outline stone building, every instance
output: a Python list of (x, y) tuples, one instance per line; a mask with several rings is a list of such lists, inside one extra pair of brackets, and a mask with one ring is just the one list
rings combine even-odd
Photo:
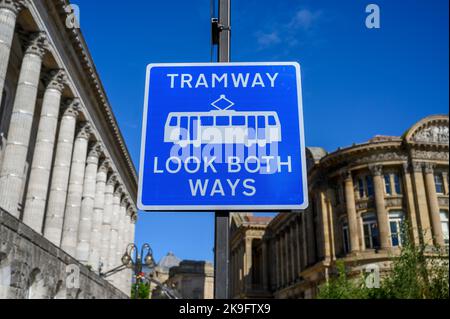
[[(162, 284), (166, 283), (169, 278), (169, 273), (171, 268), (179, 265), (181, 261), (178, 257), (176, 257), (174, 253), (170, 252), (161, 259), (154, 269), (150, 269), (146, 268), (144, 271), (146, 277), (150, 276), (158, 282)], [(150, 299), (158, 299), (161, 295), (161, 291), (158, 289), (156, 284), (152, 282), (150, 285)]]
[(179, 265), (170, 269), (167, 285), (177, 291), (180, 296), (184, 299), (214, 299), (214, 268), (212, 264), (207, 262), (201, 261), (184, 260)]
[[(214, 267), (210, 262), (186, 260), (181, 261), (172, 253), (170, 253), (162, 259), (150, 276), (164, 286), (172, 290), (174, 294), (184, 299), (214, 299)], [(153, 283), (150, 285), (151, 291), (150, 299), (167, 299), (166, 294), (162, 291), (161, 287)]]
[(354, 276), (364, 270), (367, 265), (377, 264), (381, 272), (388, 270), (392, 256), (398, 253), (403, 241), (401, 230), (403, 223), (407, 220), (410, 230), (410, 237), (414, 242), (443, 247), (449, 245), (449, 180), (448, 176), (449, 158), (449, 115), (426, 117), (414, 125), (401, 137), (378, 136), (364, 144), (355, 145), (329, 153), (320, 148), (308, 148), (307, 153), (310, 207), (306, 211), (287, 214), (279, 214), (273, 218), (261, 218), (237, 214), (233, 215), (231, 229), (231, 296), (235, 298), (314, 298), (319, 286), (324, 283), (335, 270), (336, 260), (342, 260)]
[[(101, 264), (103, 272), (120, 265), (127, 243), (133, 242), (137, 212), (135, 203), (137, 183), (136, 172), (81, 31), (77, 28), (68, 0), (0, 0), (0, 99), (0, 243), (0, 298), (21, 298), (29, 296), (36, 298), (70, 297), (59, 283), (64, 282), (66, 265), (80, 265), (85, 283), (74, 296), (101, 298), (107, 296), (100, 287), (107, 287), (115, 298), (130, 294), (131, 271), (118, 273), (106, 282), (97, 275)], [(92, 291), (81, 291), (83, 287)], [(33, 289), (38, 282), (39, 289)]]

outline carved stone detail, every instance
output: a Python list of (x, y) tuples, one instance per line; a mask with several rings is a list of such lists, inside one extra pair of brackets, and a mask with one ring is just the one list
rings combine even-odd
[(71, 116), (75, 118), (77, 118), (79, 114), (80, 106), (80, 100), (77, 98), (73, 99), (69, 99), (62, 103), (62, 115), (65, 116)]
[(425, 163), (424, 166), (424, 170), (426, 174), (433, 174), (435, 165), (431, 163)]
[(360, 164), (371, 163), (389, 161), (403, 161), (407, 160), (407, 155), (397, 151), (390, 152), (389, 150), (388, 152), (374, 154), (359, 158), (354, 161), (355, 164)]
[(92, 130), (89, 122), (83, 122), (78, 125), (77, 137), (75, 138), (89, 139), (92, 133)]
[(23, 0), (0, 0), (0, 8), (5, 9), (7, 9), (13, 12), (17, 15), (25, 6), (25, 1)]
[(49, 89), (53, 89), (57, 90), (61, 92), (64, 90), (64, 86), (66, 81), (66, 75), (64, 70), (52, 70), (47, 77), (47, 82), (48, 80), (47, 87)]
[(118, 180), (118, 178), (116, 174), (110, 174), (112, 175), (108, 178), (107, 185), (114, 186), (117, 184)]
[(412, 163), (411, 167), (413, 172), (417, 172), (421, 173), (423, 172), (423, 168), (424, 164), (423, 162), (412, 162)]
[(45, 33), (46, 32), (35, 32), (28, 36), (26, 50), (26, 54), (33, 54), (37, 55), (42, 58), (44, 55), (48, 44), (47, 37)]
[(369, 165), (369, 169), (375, 177), (376, 176), (381, 176), (383, 172), (383, 166), (381, 165)]
[(428, 160), (434, 159), (435, 160), (441, 160), (448, 161), (449, 159), (449, 154), (448, 152), (430, 151), (416, 150), (412, 150), (412, 155), (414, 158)]
[(415, 133), (412, 139), (413, 141), (423, 143), (430, 143), (449, 144), (449, 128), (446, 126), (441, 124), (439, 125), (432, 125), (426, 128), (422, 129)]
[(401, 207), (403, 206), (403, 202), (402, 198), (390, 198), (386, 200), (386, 207), (390, 208), (393, 207)]
[(439, 206), (444, 207), (449, 207), (449, 198), (447, 197), (438, 197)]

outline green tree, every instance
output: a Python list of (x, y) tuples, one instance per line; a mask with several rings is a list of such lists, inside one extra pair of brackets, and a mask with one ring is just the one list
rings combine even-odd
[(398, 257), (393, 257), (390, 271), (382, 278), (380, 288), (376, 288), (370, 289), (366, 287), (364, 275), (358, 278), (349, 278), (343, 263), (339, 262), (336, 267), (338, 271), (337, 277), (331, 278), (328, 283), (323, 285), (319, 290), (318, 298), (323, 299), (433, 299), (449, 299), (449, 266), (448, 251), (444, 250), (439, 247), (427, 247), (424, 245), (414, 245), (410, 239), (409, 232), (404, 231), (403, 244)]
[(350, 279), (347, 274), (345, 265), (343, 261), (338, 261), (336, 265), (337, 272), (337, 276), (329, 280), (328, 283), (319, 288), (319, 293), (317, 297), (319, 299), (363, 299), (367, 298), (367, 293), (365, 288), (364, 290), (364, 282), (363, 278), (354, 279)]
[(138, 293), (137, 298), (136, 298), (135, 293), (136, 283), (132, 285), (131, 295), (131, 299), (145, 299), (149, 299), (150, 293), (150, 284), (145, 282), (140, 282), (138, 286)]

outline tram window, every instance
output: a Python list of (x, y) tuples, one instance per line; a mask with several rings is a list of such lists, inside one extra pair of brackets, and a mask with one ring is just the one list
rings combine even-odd
[(170, 125), (171, 127), (175, 127), (178, 126), (178, 117), (172, 117), (170, 121)]
[(258, 128), (265, 128), (266, 126), (266, 118), (261, 116), (262, 117), (258, 117)]
[(229, 117), (228, 117), (221, 116), (216, 118), (216, 125), (219, 126), (228, 126), (230, 125), (230, 121)]
[(181, 117), (180, 122), (180, 127), (186, 129), (188, 128), (188, 117)]
[(244, 126), (245, 124), (245, 117), (243, 116), (236, 116), (232, 118), (232, 125), (240, 126)]
[(269, 125), (272, 126), (273, 126), (277, 125), (276, 120), (274, 116), (269, 116), (268, 121), (269, 121)]
[(214, 118), (212, 117), (202, 117), (201, 120), (201, 125), (204, 126), (213, 126), (214, 124)]
[(254, 117), (249, 117), (248, 120), (248, 127), (251, 128), (256, 129), (256, 118)]
[(249, 118), (248, 116), (248, 138), (252, 140), (255, 139), (256, 139), (256, 119), (254, 116), (250, 116)]

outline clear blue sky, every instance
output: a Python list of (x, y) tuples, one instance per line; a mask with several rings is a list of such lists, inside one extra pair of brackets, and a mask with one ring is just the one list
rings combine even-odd
[[(442, 113), (448, 114), (449, 99), (448, 90), (449, 83), (448, 0), (357, 0), (345, 1), (323, 0), (233, 0), (233, 26), (232, 61), (298, 61), (302, 64), (306, 135), (307, 145), (321, 146), (329, 151), (357, 142), (362, 142), (378, 134), (399, 135), (421, 118), (431, 114)], [(157, 1), (131, 0), (126, 2), (115, 0), (73, 0), (81, 9), (81, 29), (86, 39), (135, 164), (138, 168), (145, 72), (146, 64), (158, 62), (210, 62), (210, 0), (183, 0)], [(174, 251), (180, 258), (213, 260), (213, 214), (159, 214), (141, 213), (137, 229), (137, 243), (150, 242), (158, 259), (169, 251)], [(371, 3), (377, 3), (381, 9), (381, 30), (370, 30), (365, 27), (365, 6)]]

